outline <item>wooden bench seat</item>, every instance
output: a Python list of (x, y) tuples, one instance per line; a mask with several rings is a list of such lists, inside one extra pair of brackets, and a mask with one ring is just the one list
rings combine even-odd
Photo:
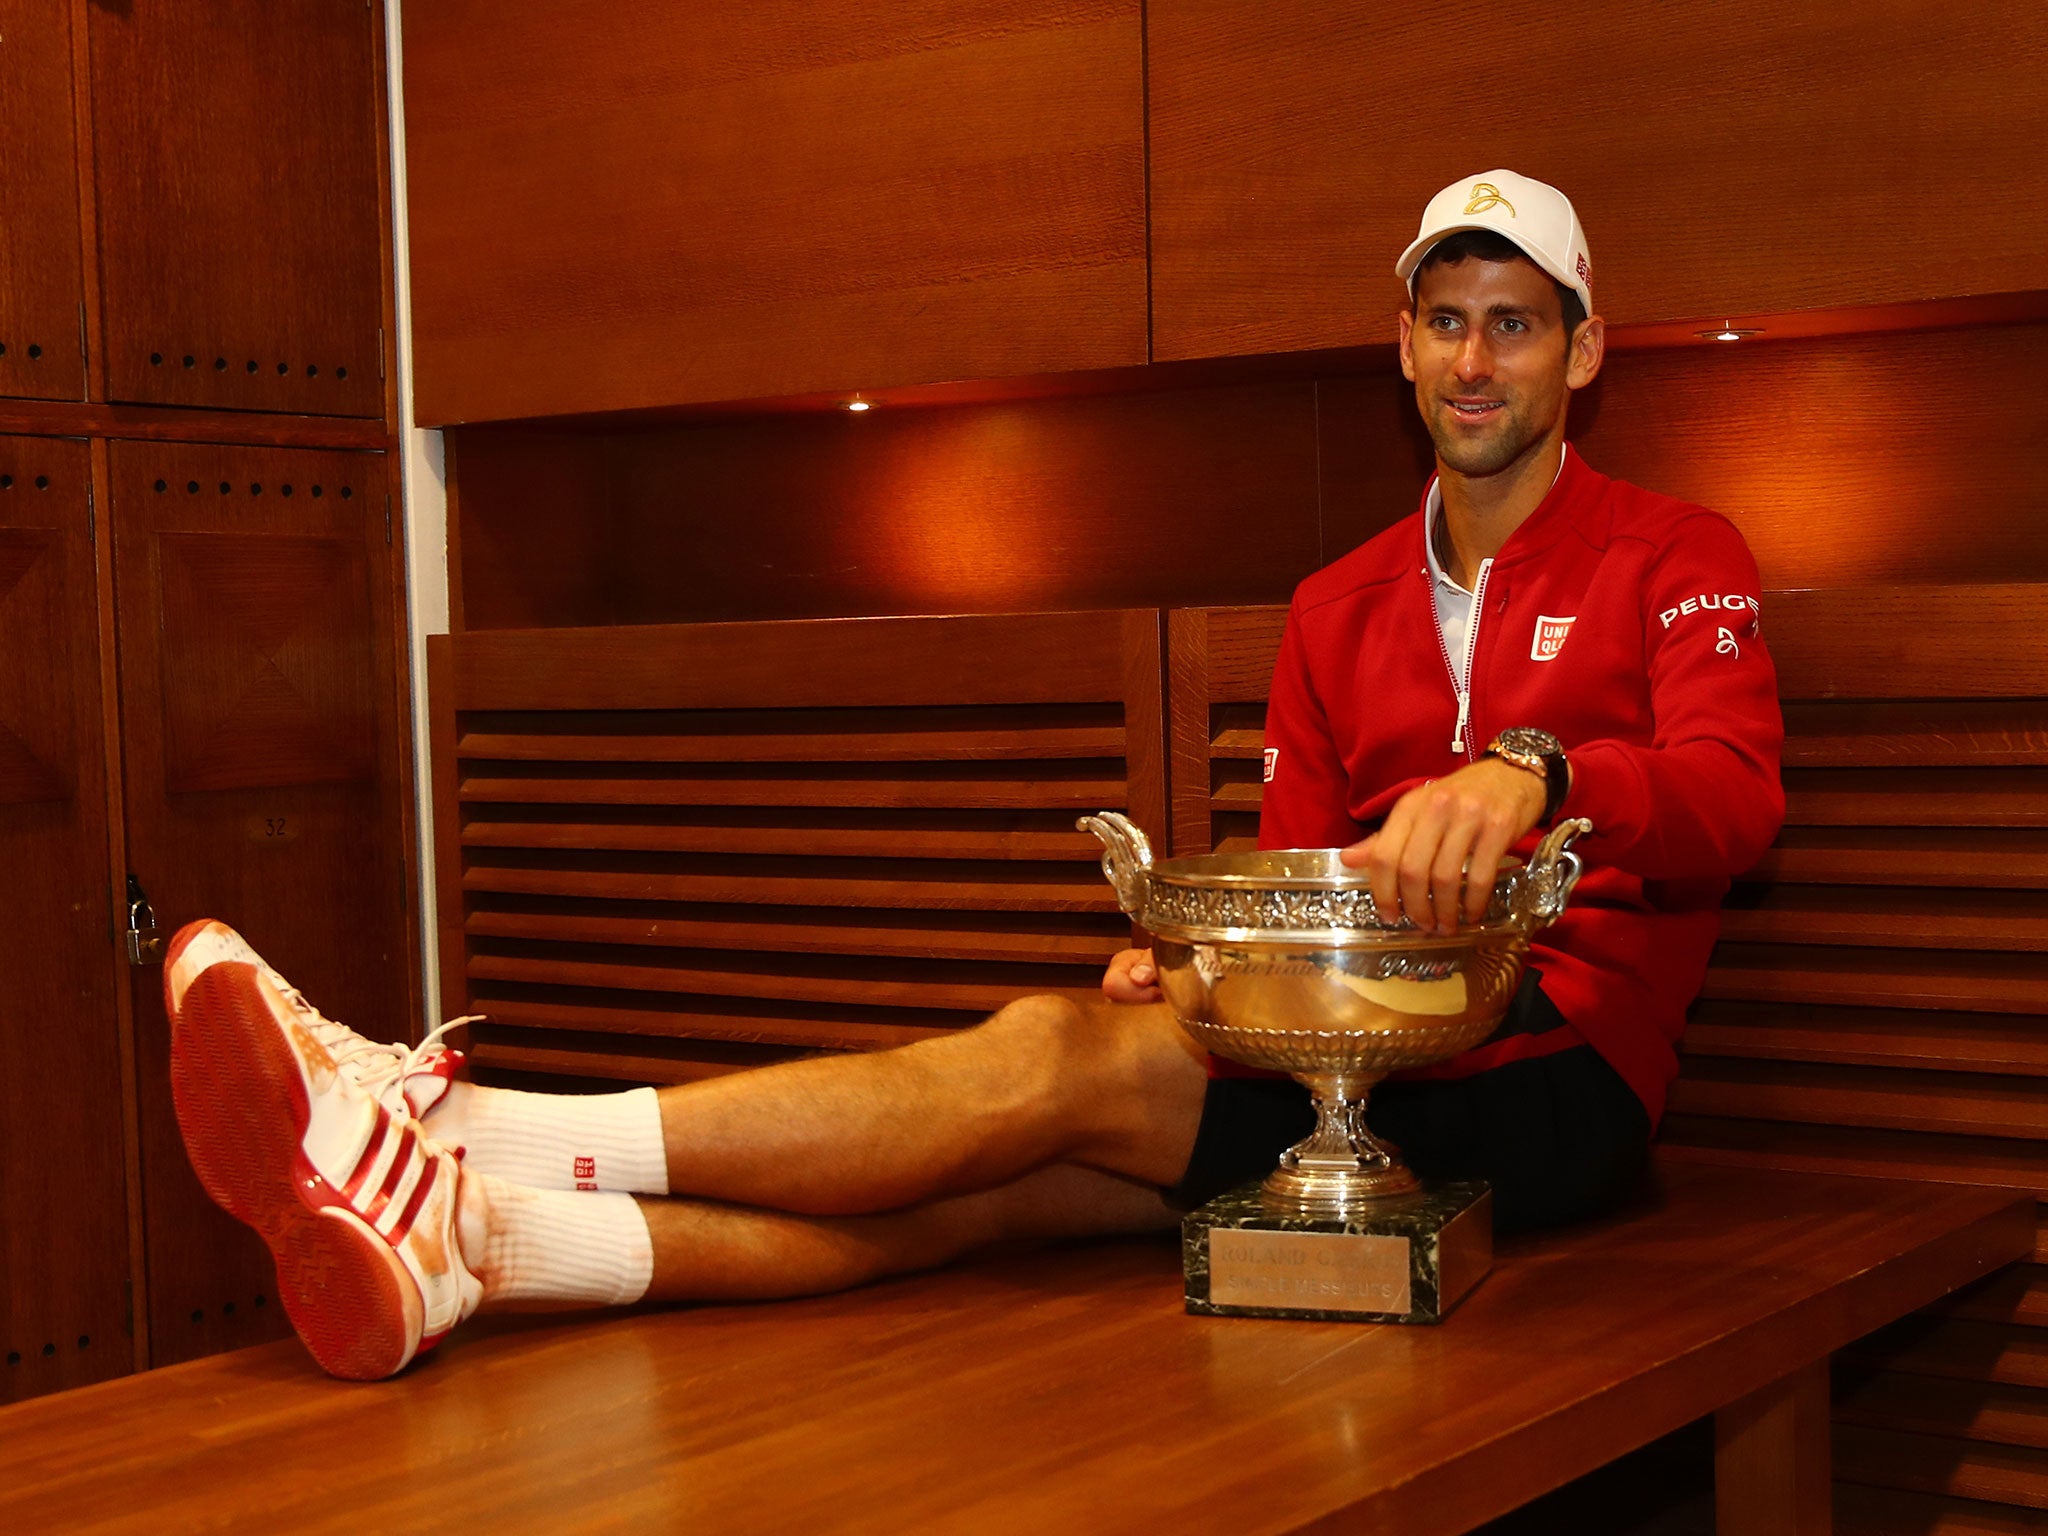
[(1030, 1533), (1462, 1532), (1707, 1413), (1718, 1413), (1718, 1519), (1725, 1536), (1813, 1536), (1827, 1524), (1826, 1362), (1830, 1353), (2029, 1250), (2033, 1201), (2010, 1192), (1692, 1165), (1665, 1166), (1641, 1208), (1595, 1225), (1504, 1243), (1496, 1270), (1438, 1328), (1191, 1317), (1183, 1313), (1177, 1248), (1161, 1241), (1052, 1249), (808, 1301), (473, 1325), (397, 1381), (364, 1387), (324, 1379), (294, 1342), (259, 1347), (0, 1409), (0, 1530), (578, 1531)]
[[(2048, 590), (2036, 585), (1895, 586), (1767, 592), (1762, 607), (1786, 716), (1786, 829), (1731, 894), (1720, 944), (1690, 1022), (1662, 1136), (1666, 1158), (2017, 1187), (2048, 1195), (2048, 847)], [(1918, 1497), (1920, 1524), (1881, 1528), (1974, 1535), (1994, 1529), (1977, 1498), (2048, 1507), (2048, 1374), (2039, 1365), (2048, 1335), (2048, 1219), (2027, 1265), (1962, 1304), (1864, 1344), (1838, 1395), (1839, 1474), (1889, 1520)], [(1265, 697), (1287, 610), (1273, 606), (1174, 610), (1168, 624), (1171, 833), (1176, 853), (1251, 846), (1256, 837)]]
[[(1286, 610), (1264, 606), (1084, 614), (475, 633), (436, 643), (433, 688), (445, 1003), (490, 1012), (475, 1055), (489, 1069), (672, 1082), (808, 1051), (881, 1047), (961, 1025), (1020, 989), (1088, 990), (1125, 931), (1072, 814), (1120, 803), (1178, 852), (1249, 846), (1256, 836), (1264, 703)], [(1986, 584), (1771, 592), (1763, 605), (1787, 714), (1787, 829), (1734, 892), (1665, 1124), (1667, 1157), (2048, 1191), (2048, 1045), (2048, 590)], [(2036, 1364), (2048, 1315), (2048, 1237), (2036, 1237), (2035, 1262), (1947, 1314), (1860, 1347), (1864, 1368), (1838, 1392), (1845, 1479), (1936, 1499), (2017, 1498), (2048, 1508), (2048, 1378)], [(1964, 1501), (1930, 1517), (1961, 1532), (1976, 1515)]]

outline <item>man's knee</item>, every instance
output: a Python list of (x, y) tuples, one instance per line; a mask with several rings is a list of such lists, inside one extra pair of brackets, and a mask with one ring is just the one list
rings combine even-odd
[(1098, 999), (1079, 1000), (1056, 993), (1022, 996), (1005, 1005), (979, 1027), (991, 1041), (1030, 1066), (1043, 1068), (1049, 1086), (1085, 1084), (1105, 1075), (1128, 1074), (1136, 1062), (1157, 1052), (1163, 1035), (1149, 1015), (1158, 1010), (1117, 1006)]
[(1021, 996), (1002, 1007), (975, 1029), (974, 1034), (1001, 1058), (1006, 1084), (1020, 1109), (1042, 1112), (1073, 1096), (1086, 1083), (1091, 1045), (1089, 1012), (1070, 998), (1049, 994)]
[(1183, 1119), (1191, 1136), (1206, 1080), (1202, 1056), (1163, 1005), (1130, 1006), (1041, 994), (1016, 999), (980, 1026), (1017, 1067), (1003, 1097), (1020, 1115), (1039, 1122), (1065, 1125), (1083, 1147), (1178, 1141)]

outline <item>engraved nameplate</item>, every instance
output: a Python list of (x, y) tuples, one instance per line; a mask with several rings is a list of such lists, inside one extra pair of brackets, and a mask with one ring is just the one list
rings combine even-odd
[(1209, 1231), (1209, 1300), (1212, 1305), (1371, 1313), (1405, 1314), (1411, 1311), (1409, 1238), (1394, 1236), (1219, 1228)]

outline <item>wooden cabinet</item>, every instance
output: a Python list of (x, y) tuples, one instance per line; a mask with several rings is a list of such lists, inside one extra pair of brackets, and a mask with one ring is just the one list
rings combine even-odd
[(60, 0), (0, 0), (0, 395), (79, 400), (85, 396), (84, 298), (74, 106), (71, 7)]
[(2038, 197), (2037, 148), (2048, 125), (2048, 10), (2011, 0), (1968, 6), (1909, 0), (1873, 6), (1791, 6), (1756, 0), (1683, 8), (1624, 0), (1517, 6), (1465, 27), (1431, 6), (1334, 6), (1313, 1), (1154, 0), (1147, 12), (1155, 356), (1161, 360), (1389, 341), (1403, 293), (1391, 270), (1430, 195), (1455, 177), (1505, 165), (1567, 189), (1592, 239), (1597, 307), (1613, 323), (1692, 319), (2017, 292), (2048, 287), (2048, 201)]
[(0, 426), (29, 435), (0, 437), (0, 1361), (0, 1399), (26, 1396), (256, 1340), (283, 1329), (265, 1250), (206, 1200), (187, 1166), (169, 1098), (161, 969), (122, 963), (129, 876), (148, 892), (163, 934), (204, 915), (232, 921), (331, 1012), (387, 1039), (416, 1033), (419, 1009), (402, 573), (390, 498), (396, 426), (380, 360), (390, 303), (380, 2), (356, 0), (0, 0)]
[(104, 734), (88, 444), (78, 441), (0, 436), (0, 867), (0, 1236), (0, 1402), (119, 1375), (131, 1368), (126, 1282), (129, 1268), (124, 1107), (129, 1101), (116, 1010)]
[[(253, 1234), (215, 1209), (189, 1169), (171, 1105), (161, 967), (121, 964), (122, 877), (140, 877), (165, 936), (202, 915), (228, 919), (328, 1012), (381, 1039), (416, 1031), (415, 941), (408, 917), (407, 737), (383, 454), (128, 441), (108, 442), (95, 497), (92, 445), (78, 440), (0, 436), (0, 842), (7, 874), (0, 891), (0, 1251), (0, 1401), (253, 1342), (283, 1331), (269, 1257)], [(107, 731), (118, 729), (120, 774), (108, 774)]]
[[(378, 1039), (406, 1038), (413, 1025), (411, 946), (406, 929), (401, 707), (393, 609), (398, 599), (387, 550), (383, 455), (115, 441), (108, 448), (120, 643), (128, 866), (143, 878), (165, 932), (203, 915), (226, 919), (325, 1011)], [(252, 1233), (217, 1210), (192, 1175), (172, 1112), (160, 970), (133, 973), (153, 1364), (193, 1357), (278, 1329), (269, 1257)]]
[(384, 273), (378, 51), (381, 11), (356, 0), (136, 0), (131, 4), (91, 6), (90, 34), (108, 397), (115, 400), (311, 414), (381, 417)]
[(1139, 0), (919, 0), (884, 8), (801, 0), (770, 7), (739, 0), (678, 6), (660, 1), (420, 0), (404, 9), (417, 416), (426, 425), (1135, 364), (1147, 358), (1142, 32)]

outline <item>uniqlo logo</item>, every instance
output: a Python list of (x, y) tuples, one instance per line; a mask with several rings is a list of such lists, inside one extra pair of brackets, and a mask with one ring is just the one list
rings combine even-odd
[(579, 1179), (591, 1179), (595, 1177), (595, 1162), (594, 1157), (577, 1157), (574, 1161), (574, 1176)]
[(1274, 780), (1279, 756), (1279, 748), (1264, 748), (1263, 753), (1263, 782), (1269, 783)]
[(1561, 651), (1576, 616), (1558, 617), (1538, 615), (1532, 639), (1531, 660), (1545, 662), (1554, 659)]

